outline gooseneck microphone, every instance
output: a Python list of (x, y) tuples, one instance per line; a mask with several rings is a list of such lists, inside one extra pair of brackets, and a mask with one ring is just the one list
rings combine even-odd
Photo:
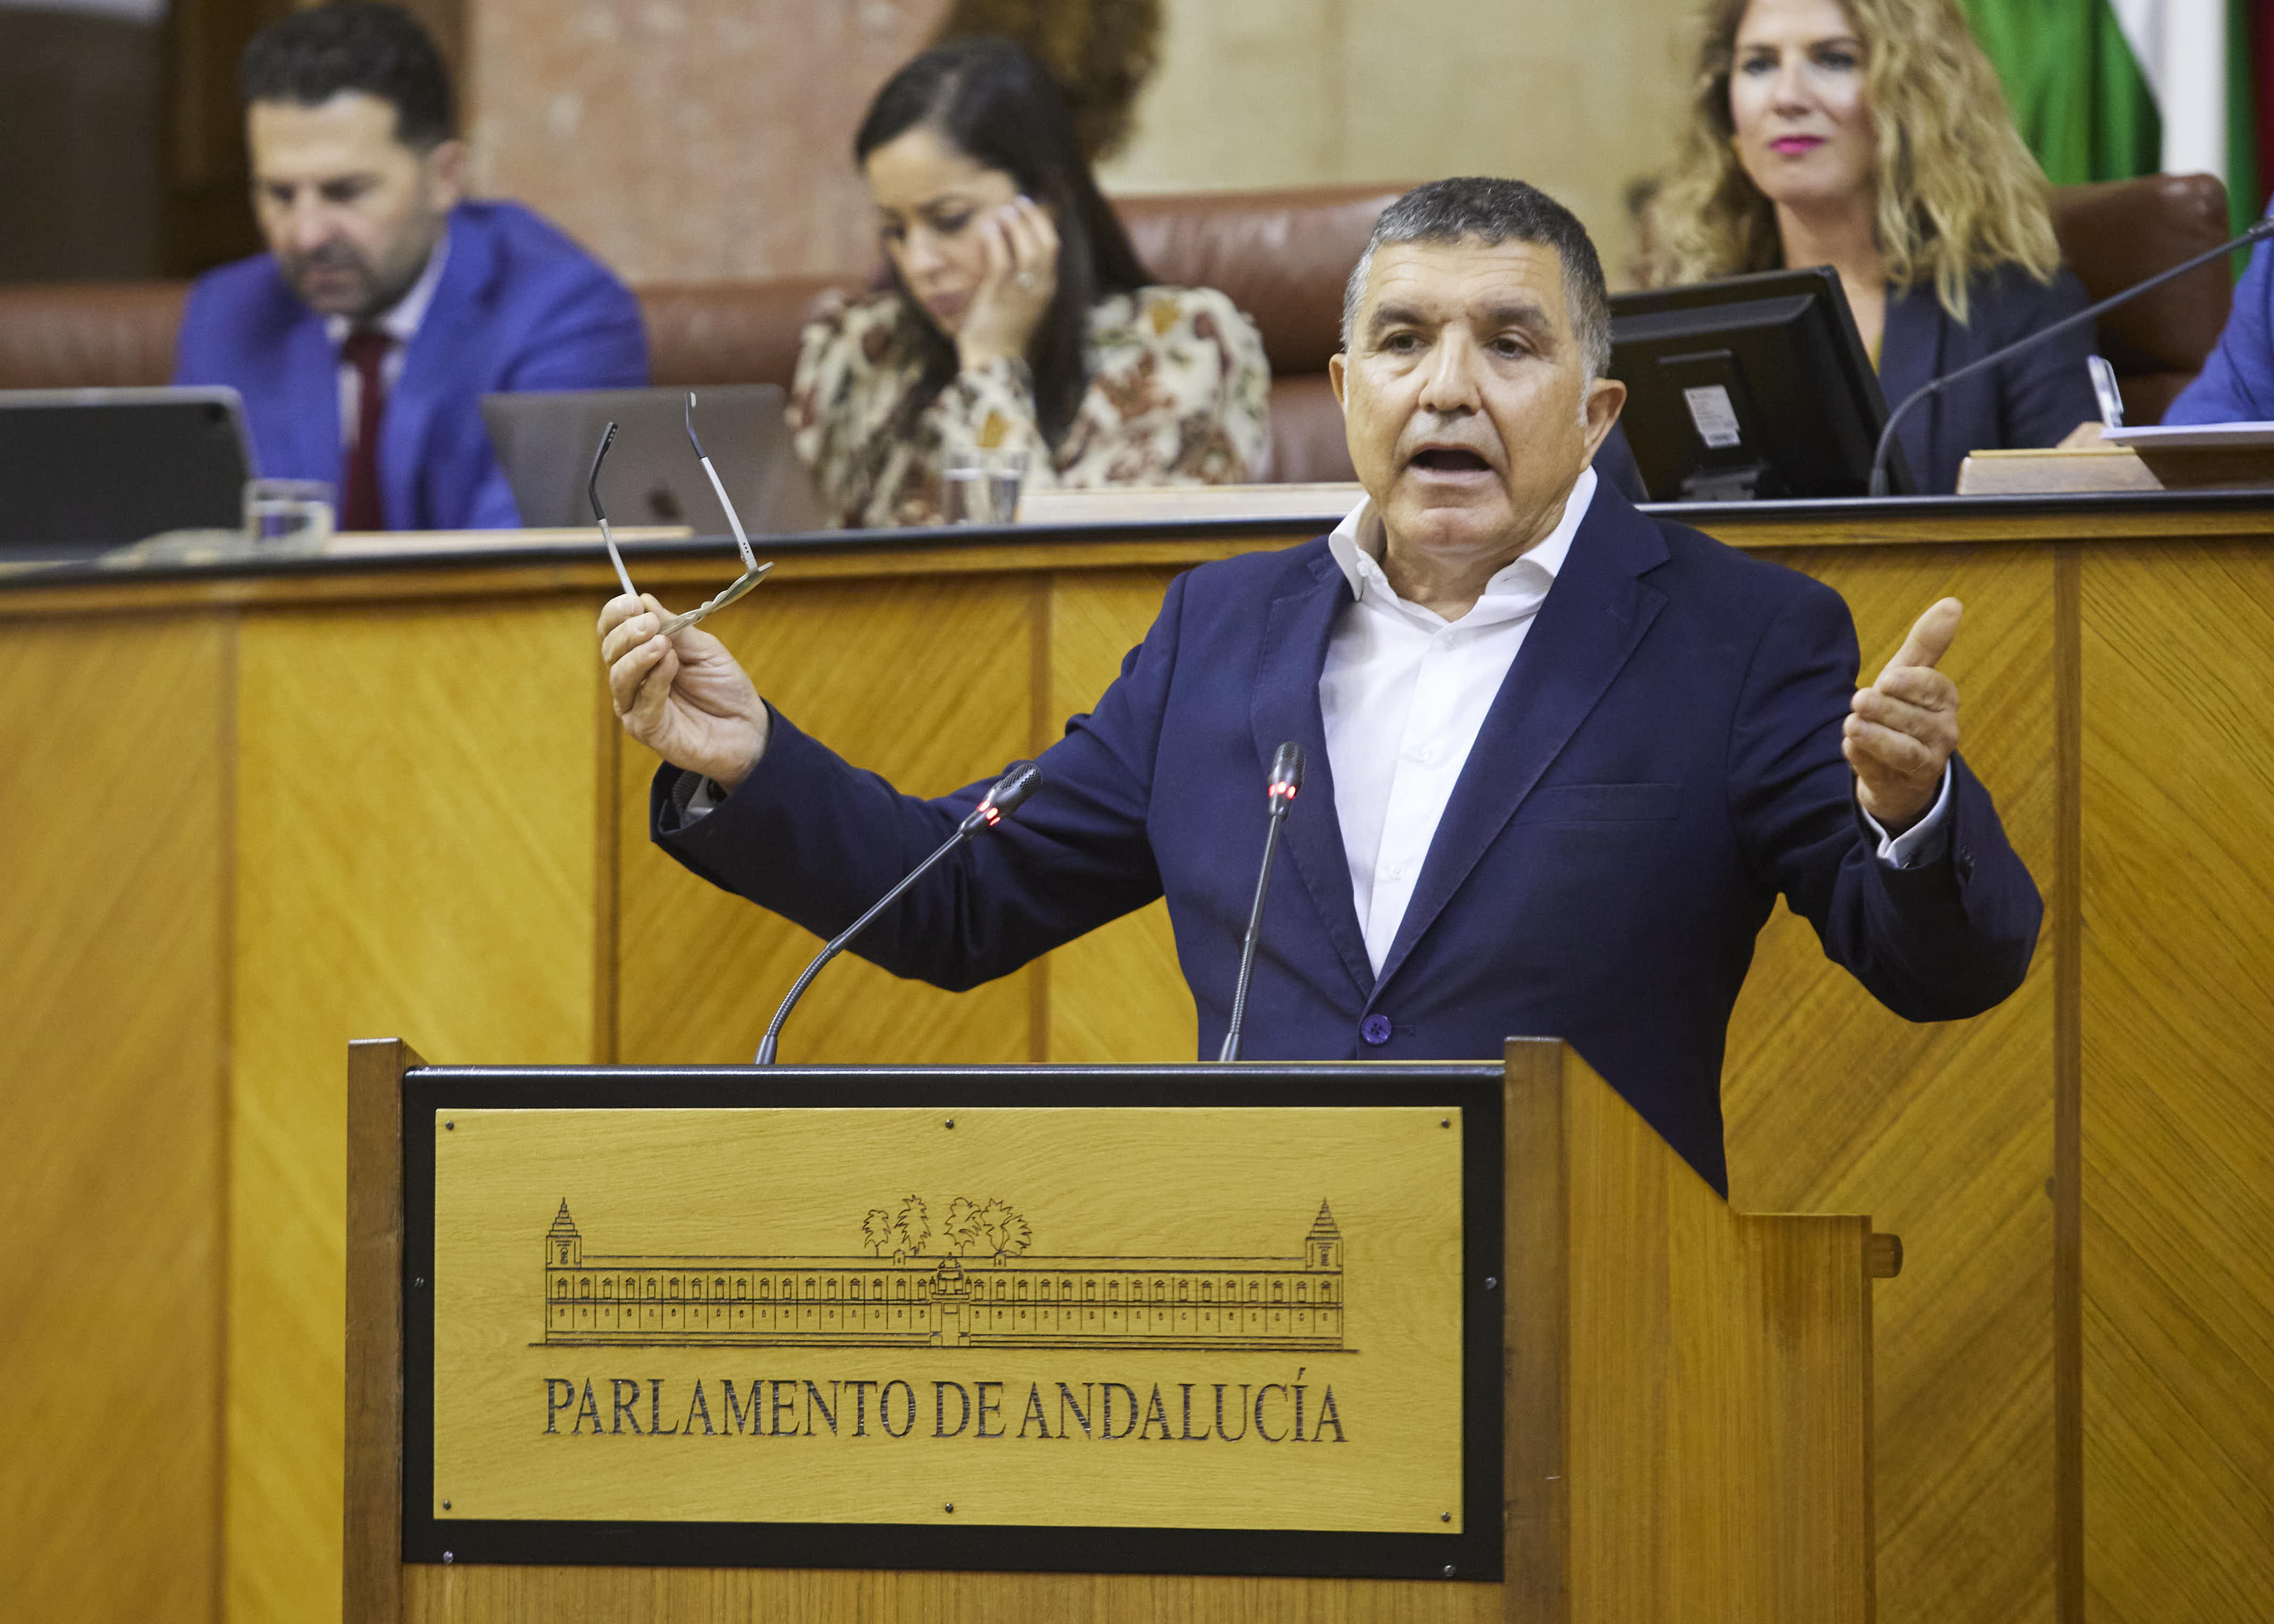
[(1931, 380), (1904, 398), (1888, 416), (1875, 452), (1868, 490), (1872, 498), (1887, 495), (1887, 464), (1899, 423), (1914, 407), (1956, 381), (1991, 368), (2037, 344), (2079, 326), (2211, 260), (2241, 247), (2254, 245), (2274, 236), (2274, 218), (2264, 218), (2240, 236), (2003, 347), (1954, 372)]
[(820, 970), (930, 868), (965, 841), (993, 828), (1015, 813), (1041, 784), (1043, 776), (1039, 766), (1029, 760), (1014, 763), (959, 825), (950, 837), (841, 933), (829, 942), (805, 968), (777, 1010), (753, 1059), (760, 1067), (775, 1064), (779, 1035), (788, 1016)]
[(1243, 1024), (1269, 886), (1283, 824), (1301, 783), (1306, 758), (1299, 744), (1291, 741), (1281, 744), (1276, 752), (1269, 784), (1269, 821), (1266, 844), (1242, 948), (1228, 1028), (1219, 1056), (1220, 1063), (1239, 1059)]

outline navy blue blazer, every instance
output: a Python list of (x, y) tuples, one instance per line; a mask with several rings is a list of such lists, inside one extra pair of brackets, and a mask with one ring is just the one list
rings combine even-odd
[[(1912, 411), (1896, 434), (1920, 494), (1947, 494), (1955, 491), (1960, 465), (1970, 450), (2052, 447), (2083, 421), (2097, 421), (2100, 413), (2086, 363), (2096, 342), (2089, 326), (2052, 340), (1980, 376), (1955, 385)], [(1931, 280), (1907, 289), (1889, 289), (1879, 370), (1881, 390), (1890, 411), (1917, 387), (2087, 306), (2083, 286), (2064, 267), (2045, 285), (2014, 266), (1969, 279), (1968, 322), (1961, 325), (1940, 305)]]
[[(644, 325), (634, 296), (605, 267), (542, 217), (514, 203), (462, 203), (450, 215), (448, 257), (432, 304), (409, 346), (384, 415), (380, 458), (382, 512), (388, 530), (515, 528), (520, 517), (479, 415), (483, 393), (642, 387), (649, 380)], [(244, 397), (257, 470), (262, 476), (343, 482), (343, 453), (339, 429), (338, 357), (326, 334), (325, 319), (298, 300), (266, 253), (208, 272), (192, 287), (177, 341), (176, 383), (234, 386)]]
[[(1302, 743), (1310, 764), (1270, 896), (1244, 1041), (1251, 1059), (1496, 1059), (1510, 1034), (1565, 1037), (1718, 1189), (1727, 1192), (1719, 1083), (1728, 1020), (1762, 925), (1780, 893), (1816, 927), (1827, 953), (1908, 1019), (1949, 1020), (1986, 1010), (2022, 983), (2040, 924), (2041, 901), (1980, 783), (1958, 763), (1944, 861), (1905, 872), (1879, 863), (1857, 816), (1839, 741), (1857, 668), (1857, 645), (1845, 603), (1828, 587), (1651, 516), (1602, 486), (1481, 729), (1378, 978), (1362, 945), (1317, 693), (1331, 628), (1352, 596), (1322, 539), (1205, 565), (1172, 583), (1158, 619), (1105, 695), (1041, 757), (1045, 783), (1020, 815), (934, 870), (853, 950), (895, 974), (958, 989), (990, 979), (1165, 892), (1206, 1056), (1218, 1051), (1266, 827), (1265, 774), (1281, 741)], [(778, 715), (761, 767), (710, 815), (685, 820), (686, 775), (666, 765), (651, 790), (653, 838), (691, 870), (825, 936), (843, 928), (948, 834), (985, 786), (925, 801), (849, 765)], [(1795, 1086), (1837, 1088), (1839, 1079), (1800, 1077)]]

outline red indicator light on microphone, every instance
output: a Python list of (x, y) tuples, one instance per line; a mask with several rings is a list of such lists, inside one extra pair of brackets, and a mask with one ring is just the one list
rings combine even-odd
[(1279, 746), (1274, 759), (1268, 784), (1269, 794), (1275, 805), (1282, 801), (1291, 802), (1299, 791), (1304, 773), (1304, 752), (1299, 745), (1290, 741)]

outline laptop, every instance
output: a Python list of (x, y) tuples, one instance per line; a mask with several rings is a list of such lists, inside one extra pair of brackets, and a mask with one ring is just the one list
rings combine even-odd
[(243, 530), (244, 487), (255, 470), (240, 397), (231, 387), (200, 387), (0, 391), (0, 550), (17, 556), (82, 557), (170, 530)]
[[(727, 519), (686, 434), (686, 389), (659, 388), (486, 395), (480, 404), (496, 456), (511, 487), (524, 528), (588, 527), (595, 522), (585, 492), (591, 463), (607, 423), (618, 423), (618, 436), (601, 473), (600, 497), (612, 524), (687, 524), (701, 536), (730, 534)], [(748, 531), (779, 535), (823, 529), (827, 522), (808, 472), (794, 453), (786, 419), (786, 391), (775, 384), (699, 387), (696, 430)]]

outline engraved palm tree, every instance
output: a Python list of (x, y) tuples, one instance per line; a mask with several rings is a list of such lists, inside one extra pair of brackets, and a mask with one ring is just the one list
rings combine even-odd
[(868, 1212), (862, 1225), (862, 1242), (880, 1259), (888, 1248), (892, 1247), (897, 1229), (892, 1214), (885, 1209), (878, 1208)]

